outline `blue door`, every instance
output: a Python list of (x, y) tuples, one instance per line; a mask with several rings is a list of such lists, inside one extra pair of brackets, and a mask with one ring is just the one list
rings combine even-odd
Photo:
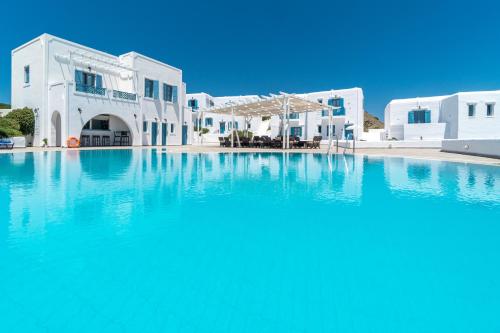
[(225, 132), (225, 122), (220, 122), (220, 134), (224, 134)]
[(157, 136), (158, 124), (157, 122), (153, 122), (152, 125), (152, 143), (150, 143), (154, 146), (157, 145)]
[(183, 125), (182, 128), (182, 145), (187, 145), (188, 128), (188, 126), (187, 125)]
[(162, 145), (165, 146), (167, 142), (167, 123), (162, 123)]

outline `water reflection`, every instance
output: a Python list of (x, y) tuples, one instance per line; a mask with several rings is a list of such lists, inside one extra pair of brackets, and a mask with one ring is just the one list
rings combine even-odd
[(1, 210), (9, 223), (1, 225), (12, 233), (44, 233), (51, 223), (73, 223), (86, 227), (109, 220), (110, 232), (125, 231), (129, 222), (153, 214), (157, 215), (182, 216), (188, 205), (229, 203), (257, 207), (270, 204), (305, 206), (312, 202), (320, 202), (329, 205), (346, 204), (360, 206), (364, 201), (389, 206), (395, 195), (422, 196), (476, 202), (500, 203), (500, 168), (398, 158), (372, 158), (348, 155), (300, 154), (288, 153), (168, 154), (161, 150), (152, 149), (135, 149), (131, 150), (22, 153), (0, 155), (0, 163), (3, 167), (0, 177)]

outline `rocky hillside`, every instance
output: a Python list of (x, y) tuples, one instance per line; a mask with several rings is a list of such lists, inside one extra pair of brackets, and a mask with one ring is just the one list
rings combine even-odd
[(364, 131), (368, 131), (370, 129), (383, 129), (385, 124), (376, 117), (365, 111), (364, 116)]

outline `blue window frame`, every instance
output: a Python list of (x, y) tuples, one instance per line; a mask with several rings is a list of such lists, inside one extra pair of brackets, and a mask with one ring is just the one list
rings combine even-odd
[(212, 127), (213, 125), (213, 118), (205, 118), (205, 126), (208, 127)]
[(293, 136), (297, 136), (301, 137), (302, 135), (302, 127), (291, 127), (290, 130), (290, 135)]
[(76, 91), (100, 95), (105, 95), (106, 90), (103, 86), (103, 80), (102, 76), (98, 74), (90, 73), (79, 70), (75, 70), (75, 87)]
[(299, 119), (299, 113), (290, 113), (290, 118), (288, 119)]
[(429, 110), (413, 110), (408, 113), (408, 122), (409, 124), (420, 123), (430, 123), (431, 121), (431, 111)]
[(193, 111), (197, 110), (199, 108), (198, 105), (198, 100), (196, 99), (192, 99), (188, 100), (188, 107), (192, 108)]
[(330, 98), (328, 101), (328, 105), (335, 107), (336, 109), (333, 110), (333, 116), (341, 116), (345, 115), (344, 99), (340, 97), (336, 97), (334, 98)]
[(164, 83), (163, 86), (163, 100), (166, 101), (174, 103), (177, 103), (177, 88), (176, 86), (172, 86)]
[(156, 80), (152, 80), (145, 78), (145, 88), (144, 97), (156, 99), (159, 99), (159, 82)]
[(30, 66), (28, 65), (26, 66), (24, 66), (24, 82), (25, 84), (29, 84), (30, 82)]
[(486, 104), (487, 109), (486, 112), (486, 116), (488, 117), (492, 117), (494, 114), (494, 104), (492, 103), (488, 103), (490, 104)]
[(475, 116), (476, 106), (475, 104), (468, 104), (468, 115), (469, 117), (473, 117)]

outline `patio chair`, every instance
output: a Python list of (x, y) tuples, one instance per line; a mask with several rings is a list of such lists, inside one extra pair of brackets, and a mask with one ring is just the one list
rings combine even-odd
[(218, 137), (219, 142), (220, 146), (221, 147), (225, 147), (225, 138), (223, 137)]
[(322, 137), (320, 136), (314, 136), (313, 138), (313, 142), (311, 144), (311, 148), (319, 149), (320, 147), (320, 145)]
[(250, 143), (251, 147), (261, 147), (262, 145), (262, 141), (260, 137), (258, 136), (254, 136), (251, 142)]
[(97, 135), (93, 135), (92, 138), (92, 146), (96, 147), (97, 146), (101, 146), (101, 136)]
[(89, 147), (90, 145), (90, 136), (88, 135), (82, 135), (81, 138), (80, 143), (81, 141), (81, 146), (84, 147)]
[(0, 139), (0, 149), (13, 149), (14, 145), (14, 141), (12, 139), (8, 138), (3, 138), (5, 139)]
[(272, 146), (272, 139), (268, 136), (262, 136), (261, 139), (261, 147), (267, 147), (271, 148)]

